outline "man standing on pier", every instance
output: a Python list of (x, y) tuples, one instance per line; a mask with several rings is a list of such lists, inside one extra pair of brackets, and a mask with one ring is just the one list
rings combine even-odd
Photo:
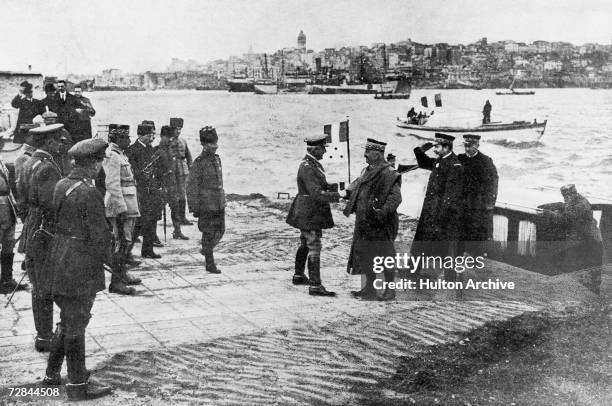
[(86, 368), (85, 331), (91, 317), (91, 311), (97, 292), (105, 289), (105, 280), (103, 267), (111, 248), (111, 233), (105, 217), (105, 210), (102, 196), (96, 188), (94, 181), (102, 166), (108, 144), (100, 139), (82, 141), (74, 145), (69, 152), (76, 164), (68, 176), (57, 183), (53, 195), (54, 216), (57, 220), (56, 234), (51, 244), (47, 265), (52, 276), (50, 286), (54, 301), (61, 310), (60, 320), (53, 336), (43, 385), (61, 385), (61, 371), (64, 358), (66, 358), (68, 377), (66, 392), (69, 400), (83, 400), (96, 398), (110, 393), (110, 388), (97, 385), (90, 380), (90, 373)]
[(96, 112), (91, 102), (88, 98), (83, 96), (82, 88), (78, 86), (74, 88), (75, 97), (80, 105), (76, 109), (76, 132), (73, 136), (73, 140), (75, 143), (84, 139), (92, 138), (91, 117), (95, 116)]
[[(364, 156), (368, 165), (361, 173), (360, 177), (351, 184), (348, 189), (349, 200), (343, 212), (348, 217), (352, 213), (356, 214), (354, 234), (347, 269), (348, 273), (365, 275), (365, 286), (360, 290), (351, 292), (352, 296), (367, 300), (395, 300), (395, 290), (385, 289), (381, 297), (377, 297), (374, 283), (377, 277), (373, 269), (375, 257), (395, 257), (394, 241), (398, 233), (399, 221), (397, 210), (402, 200), (401, 193), (401, 176), (384, 158), (386, 143), (369, 138), (366, 144)], [(384, 277), (386, 282), (394, 282), (395, 268), (384, 268)]]
[[(330, 206), (330, 202), (338, 202), (340, 197), (336, 186), (327, 183), (325, 172), (320, 162), (326, 151), (326, 133), (306, 138), (307, 152), (299, 167), (297, 176), (298, 194), (294, 200), (289, 212), (286, 222), (290, 225), (300, 230), (300, 238), (301, 244), (297, 251), (295, 261), (295, 273), (293, 277), (293, 285), (304, 285), (309, 284), (309, 294), (319, 296), (335, 296), (335, 292), (327, 291), (321, 282), (320, 269), (320, 259), (322, 230), (332, 228), (334, 224)], [(305, 277), (305, 268), (307, 262), (308, 264), (309, 277)]]
[(126, 154), (133, 169), (137, 187), (137, 192), (141, 215), (136, 221), (135, 235), (140, 234), (143, 238), (141, 253), (142, 258), (152, 258), (157, 259), (162, 256), (153, 251), (155, 241), (157, 221), (161, 218), (162, 204), (160, 180), (156, 173), (158, 156), (151, 145), (155, 137), (155, 129), (154, 125), (140, 124), (137, 129), (138, 140), (127, 149)]
[(464, 138), (465, 153), (458, 155), (459, 162), (463, 165), (463, 213), (460, 244), (457, 250), (459, 254), (466, 252), (473, 256), (483, 255), (486, 251), (485, 243), (489, 238), (492, 232), (493, 220), (493, 213), (498, 191), (498, 176), (496, 168), (491, 158), (479, 151), (479, 145), (480, 135), (466, 134)]
[[(413, 150), (420, 168), (431, 171), (421, 213), (411, 249), (411, 256), (416, 257), (423, 255), (428, 256), (454, 256), (458, 254), (456, 245), (460, 235), (462, 206), (463, 168), (457, 157), (453, 152), (453, 145), (454, 137), (446, 134), (435, 133), (435, 144), (428, 142)], [(445, 270), (445, 280), (455, 281), (454, 269), (447, 272)], [(435, 159), (427, 156), (425, 152), (435, 146), (434, 152), (438, 156)], [(412, 273), (419, 274), (420, 269), (415, 269)]]
[(28, 125), (32, 124), (32, 120), (39, 114), (40, 106), (40, 101), (34, 98), (33, 97), (33, 85), (26, 81), (23, 81), (20, 86), (19, 92), (13, 99), (11, 103), (12, 107), (19, 109), (19, 111), (13, 139), (13, 143), (22, 143), (27, 134), (28, 129), (29, 131)]
[(58, 122), (63, 124), (67, 131), (71, 134), (77, 134), (77, 114), (76, 109), (80, 107), (80, 103), (77, 101), (76, 97), (68, 92), (66, 86), (66, 82), (60, 79), (57, 83), (57, 94), (56, 92), (54, 103), (57, 110), (55, 112), (58, 116)]
[(50, 239), (54, 232), (55, 222), (53, 203), (53, 189), (62, 176), (60, 167), (55, 159), (63, 142), (62, 124), (52, 124), (30, 130), (33, 135), (33, 142), (37, 149), (24, 165), (23, 172), (24, 182), (20, 182), (23, 186), (21, 190), (27, 193), (28, 213), (22, 232), (21, 238), (25, 240), (25, 265), (32, 288), (32, 308), (37, 336), (35, 342), (35, 348), (39, 351), (48, 351), (53, 328), (53, 299), (51, 294), (49, 274), (46, 262)]
[(206, 126), (199, 131), (202, 152), (194, 161), (187, 182), (187, 200), (190, 210), (198, 220), (198, 228), (202, 234), (202, 248), (200, 252), (205, 257), (206, 265), (206, 271), (212, 273), (222, 273), (215, 265), (213, 250), (225, 233), (225, 209), (226, 203), (223, 183), (221, 161), (216, 152), (218, 148), (218, 136), (214, 127)]
[[(186, 140), (180, 136), (183, 126), (183, 118), (170, 118), (170, 125), (174, 130), (174, 136), (170, 144), (175, 160), (175, 165), (174, 172), (176, 176), (176, 189), (178, 201), (178, 211), (177, 215), (180, 220), (181, 225), (192, 225), (192, 223), (186, 219), (186, 182), (192, 162), (192, 158)], [(173, 233), (173, 238), (181, 239), (185, 239), (182, 233), (177, 234)]]
[(111, 221), (115, 243), (111, 267), (113, 272), (108, 292), (129, 295), (134, 294), (135, 290), (128, 285), (136, 285), (141, 283), (141, 279), (131, 277), (127, 271), (127, 263), (132, 241), (132, 235), (136, 218), (140, 217), (137, 195), (136, 184), (130, 163), (124, 152), (130, 144), (129, 131), (129, 125), (110, 124), (108, 137), (109, 143), (104, 162), (106, 193), (104, 201), (106, 216)]
[(490, 100), (486, 100), (485, 104), (483, 108), (483, 119), (482, 123), (485, 124), (489, 124), (491, 121), (491, 116), (492, 106), (489, 101)]

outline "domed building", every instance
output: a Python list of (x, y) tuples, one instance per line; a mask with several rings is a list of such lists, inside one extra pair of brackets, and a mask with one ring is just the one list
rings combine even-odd
[(297, 38), (297, 40), (298, 48), (302, 49), (306, 49), (306, 37), (302, 30), (300, 30), (300, 32)]

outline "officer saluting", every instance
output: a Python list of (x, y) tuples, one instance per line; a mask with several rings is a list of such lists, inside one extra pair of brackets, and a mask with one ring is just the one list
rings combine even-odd
[(190, 210), (198, 220), (198, 227), (202, 234), (202, 248), (200, 252), (205, 256), (207, 272), (214, 273), (222, 272), (216, 267), (213, 255), (213, 249), (221, 239), (225, 231), (225, 209), (226, 203), (223, 185), (221, 162), (219, 156), (215, 153), (218, 147), (218, 137), (214, 127), (207, 126), (201, 129), (199, 133), (202, 146), (202, 152), (194, 161), (187, 180), (187, 200)]
[(53, 192), (53, 205), (57, 219), (56, 234), (52, 242), (47, 265), (52, 276), (51, 288), (54, 300), (60, 309), (60, 321), (53, 337), (43, 385), (61, 385), (60, 374), (64, 356), (67, 362), (68, 380), (66, 390), (69, 400), (79, 400), (95, 398), (110, 393), (110, 388), (98, 386), (89, 382), (89, 375), (85, 363), (85, 331), (89, 321), (96, 293), (105, 289), (105, 282), (103, 265), (111, 249), (111, 232), (105, 217), (105, 209), (102, 196), (95, 186), (94, 180), (102, 167), (107, 143), (100, 139), (89, 139), (77, 143), (68, 152), (74, 158), (75, 166), (67, 177), (58, 182)]
[[(320, 260), (322, 229), (328, 229), (334, 226), (329, 202), (338, 202), (340, 197), (339, 193), (333, 190), (333, 185), (328, 184), (323, 167), (319, 162), (323, 157), (326, 151), (326, 134), (310, 136), (305, 139), (307, 146), (307, 153), (300, 165), (297, 176), (298, 194), (294, 200), (289, 212), (286, 222), (293, 227), (300, 229), (300, 236), (301, 244), (296, 253), (295, 266), (295, 273), (293, 277), (293, 285), (309, 284), (309, 294), (320, 296), (335, 296), (335, 292), (327, 291), (321, 283), (320, 270)], [(309, 278), (304, 275), (306, 262), (308, 262)]]

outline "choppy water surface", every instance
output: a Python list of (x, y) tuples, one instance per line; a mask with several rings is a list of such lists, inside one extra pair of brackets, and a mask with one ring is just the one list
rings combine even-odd
[[(446, 91), (414, 90), (411, 100), (374, 100), (372, 95), (347, 96), (343, 95), (326, 96), (300, 94), (264, 95), (245, 93), (182, 91), (128, 92), (98, 92), (89, 94), (98, 113), (93, 124), (122, 123), (134, 125), (145, 119), (154, 120), (158, 129), (172, 117), (184, 117), (185, 125), (182, 134), (188, 141), (193, 155), (199, 154), (198, 129), (206, 124), (216, 126), (220, 139), (219, 153), (223, 162), (226, 192), (243, 194), (256, 192), (271, 196), (284, 191), (295, 193), (295, 180), (298, 164), (304, 152), (303, 138), (307, 135), (322, 133), (322, 125), (350, 118), (351, 153), (353, 178), (365, 164), (362, 147), (366, 138), (373, 137), (388, 142), (388, 152), (393, 152), (401, 163), (414, 163), (412, 149), (422, 141), (401, 134), (395, 125), (396, 117), (404, 117), (408, 109), (424, 95), (433, 103), (433, 93), (442, 93), (443, 107), (436, 113), (457, 116), (478, 122), (485, 99), (493, 104), (492, 121), (548, 119), (546, 134), (539, 143), (484, 142), (480, 149), (493, 158), (500, 175), (500, 187), (556, 186), (574, 182), (582, 192), (611, 197), (610, 186), (612, 171), (612, 91), (584, 89), (537, 89), (535, 96), (496, 96), (494, 90), (450, 90)], [(403, 176), (406, 185), (423, 183), (429, 174), (420, 170)], [(403, 188), (404, 200), (410, 200), (410, 186)], [(330, 177), (339, 177), (332, 168)]]

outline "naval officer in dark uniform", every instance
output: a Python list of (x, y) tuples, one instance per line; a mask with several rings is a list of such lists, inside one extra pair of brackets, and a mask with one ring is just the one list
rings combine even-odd
[(110, 393), (110, 388), (97, 385), (90, 381), (90, 373), (86, 370), (85, 332), (91, 316), (91, 311), (97, 292), (105, 290), (105, 281), (103, 265), (110, 255), (112, 234), (105, 216), (105, 208), (102, 196), (96, 187), (94, 181), (102, 167), (107, 143), (100, 139), (88, 139), (77, 143), (68, 151), (74, 159), (75, 165), (67, 177), (58, 182), (53, 192), (53, 206), (57, 221), (56, 234), (51, 244), (47, 266), (51, 275), (51, 289), (54, 301), (61, 310), (59, 324), (53, 336), (45, 377), (43, 383), (47, 385), (61, 385), (60, 373), (65, 356), (67, 364), (68, 380), (66, 390), (69, 400), (82, 400), (96, 398)]
[[(428, 183), (424, 202), (411, 249), (411, 256), (415, 257), (423, 255), (427, 256), (457, 256), (457, 242), (460, 236), (462, 207), (463, 168), (458, 158), (453, 152), (453, 145), (454, 137), (446, 134), (435, 133), (435, 144), (428, 142), (413, 150), (419, 167), (431, 171)], [(436, 158), (428, 157), (425, 152), (435, 146)], [(446, 280), (455, 280), (455, 275), (454, 271), (445, 273)], [(414, 271), (419, 274), (420, 269)]]
[[(286, 222), (290, 225), (300, 230), (300, 239), (301, 243), (296, 253), (295, 266), (295, 273), (293, 277), (293, 284), (299, 285), (304, 284), (309, 284), (309, 294), (320, 296), (335, 296), (335, 292), (327, 291), (321, 282), (320, 269), (320, 259), (322, 230), (332, 228), (334, 224), (330, 207), (330, 202), (338, 202), (340, 197), (339, 193), (333, 189), (338, 187), (327, 183), (324, 169), (320, 162), (326, 151), (326, 135), (322, 134), (306, 138), (307, 152), (299, 167), (297, 176), (298, 194), (294, 200), (287, 217)], [(309, 278), (304, 275), (306, 262), (308, 263)]]
[(202, 235), (202, 248), (200, 252), (204, 255), (206, 263), (206, 271), (213, 273), (221, 273), (214, 262), (213, 250), (225, 233), (225, 211), (226, 203), (223, 185), (222, 170), (220, 157), (215, 153), (218, 148), (218, 136), (214, 127), (207, 126), (200, 130), (200, 141), (203, 148), (201, 153), (194, 161), (187, 180), (187, 188), (186, 192), (189, 209), (198, 219), (198, 227)]
[(468, 252), (472, 256), (482, 256), (486, 251), (485, 242), (492, 236), (493, 213), (498, 191), (498, 174), (492, 159), (479, 150), (480, 135), (466, 134), (464, 140), (465, 153), (458, 155), (458, 159), (463, 166), (463, 206), (461, 235), (458, 253)]

